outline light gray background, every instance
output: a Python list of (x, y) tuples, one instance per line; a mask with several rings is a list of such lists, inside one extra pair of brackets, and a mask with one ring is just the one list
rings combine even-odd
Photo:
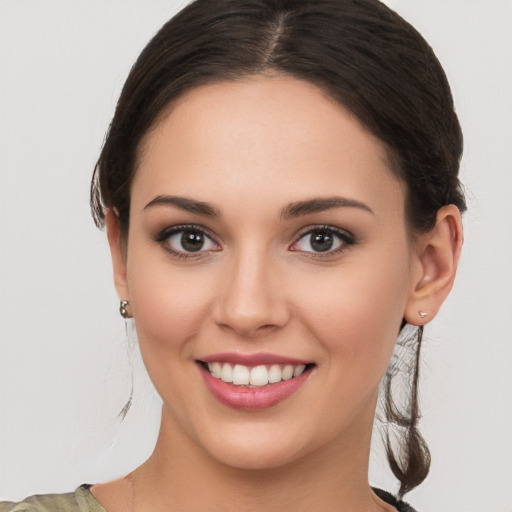
[[(90, 175), (123, 82), (132, 62), (152, 34), (185, 2), (166, 0), (0, 0), (0, 277), (1, 281), (0, 326), (1, 359), (0, 366), (0, 498), (18, 499), (33, 493), (70, 491), (82, 482), (92, 483), (122, 475), (149, 456), (158, 430), (159, 402), (141, 368), (132, 336), (127, 342), (113, 286), (105, 235), (94, 228), (88, 209), (88, 187)], [(419, 29), (434, 48), (451, 82), (465, 137), (462, 177), (467, 187), (470, 210), (465, 219), (466, 243), (455, 288), (441, 313), (428, 328), (423, 359), (423, 428), (433, 454), (432, 472), (425, 483), (407, 498), (423, 512), (460, 511), (512, 511), (512, 203), (511, 0), (388, 0), (389, 4)], [(371, 482), (392, 490), (396, 488), (377, 444), (372, 455)], [(129, 396), (132, 365), (135, 369), (135, 406), (120, 427), (115, 416)]]

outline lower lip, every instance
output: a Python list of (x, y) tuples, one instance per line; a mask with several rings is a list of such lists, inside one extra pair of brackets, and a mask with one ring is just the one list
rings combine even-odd
[(264, 409), (275, 405), (285, 400), (297, 391), (307, 379), (311, 373), (309, 369), (304, 372), (299, 376), (277, 383), (255, 388), (250, 388), (243, 386), (237, 386), (212, 376), (202, 365), (199, 365), (202, 377), (213, 396), (223, 404), (233, 408), (246, 409)]

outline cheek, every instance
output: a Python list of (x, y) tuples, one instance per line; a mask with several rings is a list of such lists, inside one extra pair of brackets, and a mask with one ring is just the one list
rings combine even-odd
[(141, 351), (149, 352), (149, 345), (156, 358), (164, 356), (166, 351), (175, 355), (178, 350), (185, 356), (187, 347), (186, 341), (196, 335), (204, 327), (210, 308), (209, 290), (213, 289), (211, 282), (211, 275), (205, 267), (186, 268), (169, 262), (164, 252), (139, 250), (135, 246), (128, 264), (128, 279), (131, 301), (135, 318)]
[[(195, 380), (196, 366), (189, 363), (194, 359), (193, 340), (202, 337), (201, 333), (206, 328), (208, 316), (211, 309), (208, 293), (213, 287), (209, 285), (207, 272), (196, 269), (192, 271), (170, 264), (165, 255), (133, 250), (128, 266), (129, 287), (139, 345), (144, 364), (156, 390), (176, 418), (184, 425), (189, 421), (183, 413), (189, 405), (190, 398), (194, 393), (190, 386)], [(194, 273), (193, 279), (190, 272)]]
[(335, 365), (345, 377), (346, 386), (360, 385), (364, 380), (370, 387), (381, 379), (387, 367), (398, 333), (405, 309), (409, 287), (409, 261), (404, 250), (404, 255), (396, 254), (392, 261), (387, 258), (377, 258), (372, 261), (359, 260), (357, 265), (348, 261), (335, 272), (322, 275), (316, 274), (315, 279), (302, 280), (304, 287), (295, 295), (304, 297), (301, 315), (306, 321), (309, 330), (322, 345), (326, 355), (325, 364)]

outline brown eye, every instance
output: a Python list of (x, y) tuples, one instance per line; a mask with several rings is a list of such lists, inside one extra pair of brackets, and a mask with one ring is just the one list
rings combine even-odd
[(201, 230), (193, 228), (176, 227), (171, 230), (168, 230), (158, 237), (157, 241), (165, 245), (171, 252), (182, 254), (195, 253), (219, 250), (219, 246), (207, 235)]
[(203, 233), (198, 232), (194, 231), (184, 231), (181, 237), (180, 243), (184, 250), (191, 252), (195, 252), (200, 251), (204, 244), (204, 237)]
[(320, 232), (316, 232), (309, 235), (310, 239), (309, 243), (313, 250), (320, 252), (324, 252), (332, 249), (335, 241), (335, 239), (331, 232), (322, 231)]
[(310, 230), (301, 236), (297, 242), (291, 247), (291, 250), (308, 253), (335, 253), (344, 249), (345, 247), (354, 243), (352, 237), (347, 233), (333, 227), (321, 227)]

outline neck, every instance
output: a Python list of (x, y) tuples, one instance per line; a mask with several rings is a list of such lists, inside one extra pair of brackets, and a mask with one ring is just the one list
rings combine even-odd
[(264, 510), (268, 512), (287, 510), (302, 511), (320, 510), (341, 512), (351, 510), (366, 511), (391, 510), (371, 492), (367, 479), (369, 454), (373, 417), (361, 419), (370, 426), (366, 428), (367, 434), (361, 443), (360, 422), (353, 426), (353, 436), (350, 432), (341, 439), (334, 439), (332, 443), (278, 468), (254, 469), (242, 469), (228, 466), (206, 455), (202, 449), (179, 428), (164, 407), (159, 437), (153, 455), (131, 475), (137, 510), (167, 511), (171, 509), (184, 510), (213, 510), (254, 512)]

